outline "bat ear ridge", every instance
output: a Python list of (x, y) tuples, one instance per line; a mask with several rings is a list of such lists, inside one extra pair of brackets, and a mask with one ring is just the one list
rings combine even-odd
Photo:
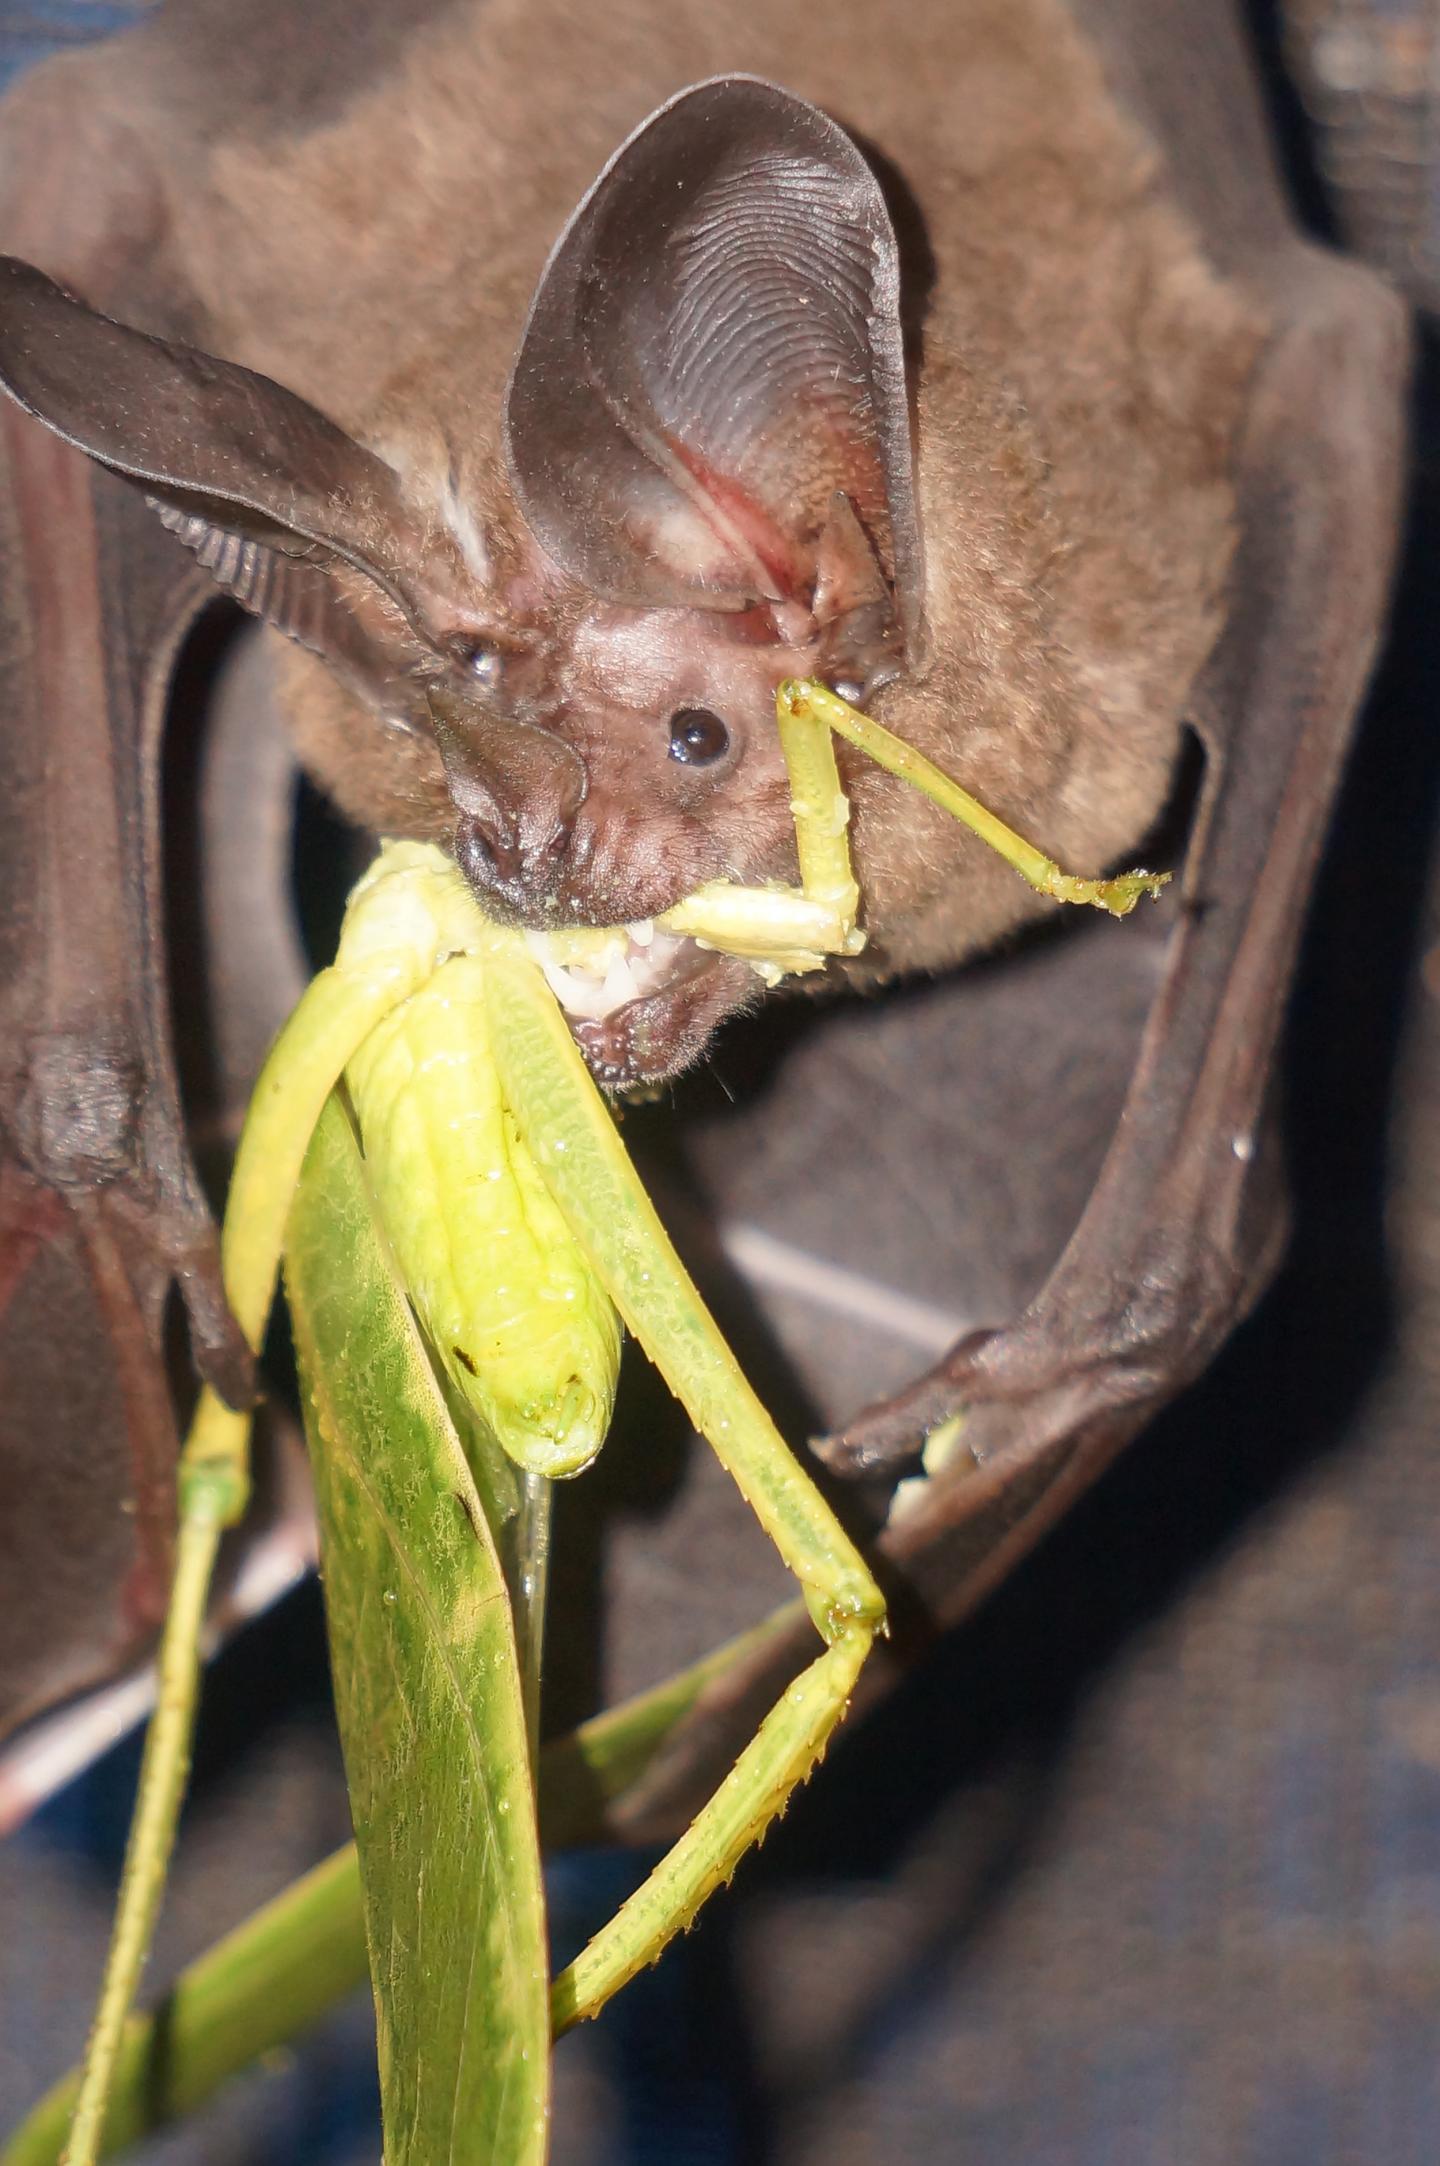
[(821, 544), (838, 494), (869, 541), (891, 598), (891, 622), (911, 657), (920, 643), (923, 577), (900, 322), (898, 248), (876, 174), (846, 132), (805, 100), (755, 77), (727, 76), (696, 85), (660, 108), (618, 151), (575, 212), (541, 277), (507, 393), (504, 444), (518, 506), (541, 547), (564, 569), (606, 597), (629, 605), (740, 610), (758, 601), (812, 601), (822, 577)]
[(238, 599), (300, 637), (299, 622), (315, 620), (328, 565), (362, 573), (410, 618), (407, 601), (380, 566), (382, 545), (393, 560), (396, 530), (412, 525), (395, 471), (302, 398), (265, 376), (191, 347), (135, 330), (93, 310), (25, 261), (0, 256), (0, 387), (25, 410), (100, 464), (141, 485), (164, 520)]

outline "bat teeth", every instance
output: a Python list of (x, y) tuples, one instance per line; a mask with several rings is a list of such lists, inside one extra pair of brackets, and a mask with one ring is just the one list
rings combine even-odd
[(542, 957), (541, 966), (548, 984), (567, 1015), (584, 1020), (602, 1020), (610, 1013), (614, 1003), (607, 997), (606, 988), (609, 979), (598, 980), (590, 974)]
[(606, 1005), (604, 1012), (611, 1013), (639, 996), (641, 989), (627, 956), (616, 960), (607, 971), (602, 988)]
[(603, 1022), (633, 1002), (662, 990), (679, 968), (683, 968), (693, 954), (694, 942), (656, 931), (652, 920), (644, 920), (634, 927), (623, 928), (625, 946), (609, 938), (591, 955), (571, 955), (562, 943), (558, 955), (547, 934), (530, 934), (529, 943), (551, 988), (567, 1014), (585, 1021)]

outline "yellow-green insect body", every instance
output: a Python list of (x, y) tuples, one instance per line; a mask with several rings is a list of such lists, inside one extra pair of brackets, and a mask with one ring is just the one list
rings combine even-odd
[[(335, 964), (315, 978), (255, 1086), (232, 1181), (223, 1246), (227, 1297), (246, 1338), (258, 1348), (272, 1299), (289, 1210), (312, 1134), (338, 1078), (347, 1076), (384, 1230), (435, 1351), (509, 1456), (534, 1476), (578, 1472), (605, 1436), (618, 1356), (617, 1307), (726, 1466), (801, 1585), (824, 1647), (764, 1720), (722, 1787), (638, 1890), (554, 1984), (552, 2012), (557, 2029), (593, 2013), (693, 1916), (817, 1764), (884, 1618), (884, 1602), (864, 1562), (781, 1439), (704, 1308), (637, 1177), (526, 940), (487, 921), (454, 865), (429, 844), (389, 844), (350, 899)], [(1070, 876), (915, 751), (821, 684), (785, 682), (777, 693), (777, 723), (794, 805), (801, 888), (746, 889), (712, 882), (655, 921), (661, 930), (745, 956), (768, 983), (864, 946), (832, 731), (943, 805), (1044, 893), (1124, 915), (1169, 875)], [(195, 1640), (220, 1533), (239, 1518), (248, 1491), (248, 1417), (204, 1390), (180, 1464), (180, 1558), (162, 1655), (160, 1706), (149, 1740), (115, 1933), (67, 2151), (69, 2166), (94, 2166), (129, 2009), (150, 1937), (182, 1787), (195, 1692)], [(551, 937), (550, 960), (595, 967), (628, 932), (582, 928)]]
[(608, 1430), (618, 1369), (621, 1332), (614, 1306), (590, 1268), (543, 1180), (503, 1098), (486, 1023), (483, 954), (452, 955), (430, 980), (378, 1025), (347, 1064), (346, 1073), (378, 1208), (414, 1307), (455, 1386), (525, 1471), (556, 1478), (578, 1472), (595, 1456)]

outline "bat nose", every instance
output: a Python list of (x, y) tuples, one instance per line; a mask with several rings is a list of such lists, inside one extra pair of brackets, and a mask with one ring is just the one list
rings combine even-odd
[(455, 826), (454, 857), (480, 899), (503, 905), (507, 914), (523, 915), (544, 907), (555, 891), (573, 827), (573, 815), (534, 815), (532, 810), (517, 816), (498, 804), (483, 811), (477, 807), (464, 811)]
[(505, 916), (531, 917), (544, 912), (558, 886), (577, 816), (588, 792), (588, 775), (579, 755), (557, 735), (536, 725), (477, 712), (466, 703), (431, 692), (430, 705), (435, 733), (457, 812), (454, 847), (457, 863), (482, 901), (499, 906)]

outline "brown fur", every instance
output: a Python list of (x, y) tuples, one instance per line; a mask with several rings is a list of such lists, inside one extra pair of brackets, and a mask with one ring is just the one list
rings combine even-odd
[[(298, 138), (236, 133), (171, 161), (173, 248), (208, 312), (216, 349), (277, 377), (408, 469), (422, 498), (448, 475), (494, 539), (516, 525), (496, 452), (502, 391), (536, 279), (559, 229), (606, 158), (650, 109), (689, 82), (726, 69), (757, 72), (819, 103), (891, 164), (915, 204), (933, 262), (933, 287), (909, 292), (921, 511), (928, 554), (929, 666), (879, 696), (876, 712), (1064, 862), (1093, 871), (1131, 849), (1167, 797), (1187, 694), (1215, 636), (1232, 533), (1231, 444), (1259, 332), (1250, 306), (1214, 276), (1166, 194), (1163, 171), (1108, 96), (1098, 65), (1055, 0), (936, 0), (900, 11), (853, 5), (824, 20), (794, 0), (716, 9), (703, 0), (602, 11), (557, 0), (490, 0), (447, 9), (347, 105)], [(914, 794), (851, 762), (857, 851), (873, 945), (858, 974), (944, 965), (1000, 936), (1042, 906), (1002, 866)], [(284, 673), (301, 746), (351, 812), (392, 825), (434, 828), (444, 792), (436, 760), (424, 742), (379, 747), (320, 664), (290, 651)], [(701, 810), (693, 860), (664, 866), (677, 882), (708, 875)], [(785, 869), (770, 841), (747, 874)], [(626, 808), (628, 846), (645, 822), (644, 799)]]

